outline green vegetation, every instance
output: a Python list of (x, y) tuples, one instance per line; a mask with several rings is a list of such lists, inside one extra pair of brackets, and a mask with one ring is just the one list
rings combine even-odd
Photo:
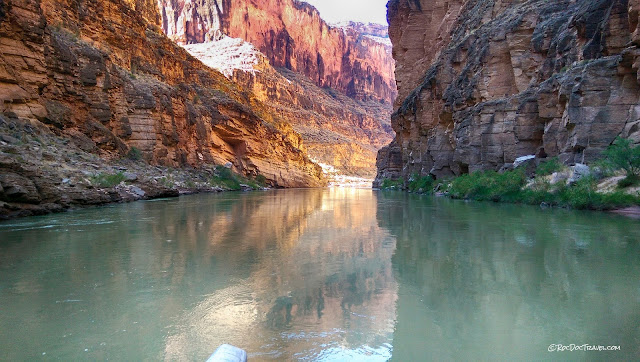
[(127, 158), (134, 161), (138, 161), (142, 159), (142, 153), (139, 149), (135, 147), (131, 147), (126, 156), (126, 158)]
[(264, 187), (267, 183), (267, 180), (265, 176), (260, 174), (258, 174), (255, 179), (256, 182), (260, 185)]
[(618, 187), (623, 189), (625, 188), (632, 187), (640, 185), (640, 177), (635, 175), (628, 175), (623, 179), (618, 182)]
[(545, 176), (550, 175), (556, 172), (563, 171), (564, 167), (559, 161), (557, 157), (555, 157), (547, 161), (540, 163), (535, 173), (539, 176)]
[(169, 175), (161, 178), (160, 177), (159, 181), (163, 186), (168, 188), (172, 188), (175, 186), (175, 182), (172, 174), (170, 172)]
[(408, 186), (408, 190), (412, 192), (428, 193), (432, 193), (434, 186), (434, 179), (430, 175), (426, 176), (421, 176), (417, 174), (414, 174), (409, 181)]
[(623, 170), (626, 174), (626, 178), (620, 181), (617, 185), (621, 188), (625, 188), (638, 185), (640, 184), (640, 146), (633, 146), (630, 140), (621, 138), (617, 138), (614, 142), (604, 153), (605, 158), (603, 161), (604, 167), (614, 170)]
[(604, 153), (605, 161), (615, 168), (624, 170), (628, 176), (640, 176), (640, 146), (633, 147), (630, 140), (627, 139), (617, 138), (614, 142)]
[(464, 175), (453, 180), (448, 187), (449, 194), (452, 198), (473, 200), (529, 204), (535, 205), (546, 204), (550, 206), (566, 207), (576, 209), (604, 210), (640, 204), (640, 197), (617, 191), (610, 193), (597, 192), (597, 180), (593, 177), (583, 177), (571, 186), (563, 183), (556, 185), (552, 185), (540, 176), (529, 183), (523, 171), (519, 170), (513, 170), (501, 174), (493, 171), (475, 173)]
[[(616, 190), (610, 193), (597, 188), (601, 180), (624, 171), (627, 176), (618, 182), (618, 187), (622, 189), (640, 185), (640, 146), (633, 146), (630, 140), (618, 138), (604, 153), (605, 158), (592, 164), (590, 175), (582, 176), (578, 175), (569, 182), (561, 181), (551, 185), (551, 175), (568, 169), (556, 157), (538, 164), (535, 177), (530, 179), (522, 168), (505, 172), (486, 171), (466, 174), (450, 180), (438, 180), (436, 191), (455, 199), (459, 199), (553, 206), (576, 209), (607, 210), (635, 205), (640, 205), (640, 192), (632, 193), (628, 190)], [(406, 183), (403, 179), (384, 179), (380, 187), (386, 190), (393, 189), (398, 190), (405, 189), (411, 192), (433, 193), (436, 182), (432, 177), (413, 174)]]
[(395, 180), (389, 179), (384, 179), (380, 187), (380, 188), (384, 190), (397, 189), (399, 190), (403, 188), (404, 180), (400, 179)]
[(125, 175), (121, 172), (113, 174), (106, 173), (102, 173), (92, 176), (90, 181), (94, 185), (99, 187), (108, 188), (113, 187), (119, 184), (125, 180)]
[(214, 186), (218, 186), (232, 190), (240, 190), (241, 188), (240, 183), (238, 179), (231, 170), (225, 167), (217, 167), (214, 176), (210, 179), (210, 184)]
[(258, 175), (253, 179), (249, 179), (233, 173), (229, 168), (218, 166), (215, 171), (214, 176), (210, 180), (210, 185), (221, 187), (230, 190), (237, 191), (242, 189), (242, 185), (246, 185), (255, 190), (261, 189), (265, 187), (267, 181), (266, 177), (262, 175)]
[(640, 198), (620, 191), (616, 191), (612, 193), (605, 193), (597, 192), (597, 181), (591, 177), (585, 177), (572, 186), (561, 185), (554, 196), (556, 200), (550, 200), (551, 202), (556, 201), (556, 205), (580, 209), (604, 210), (629, 206), (640, 203)]
[(451, 197), (455, 198), (479, 200), (479, 201), (512, 202), (516, 201), (518, 196), (526, 182), (527, 178), (523, 170), (517, 168), (517, 170), (506, 172), (501, 174), (494, 171), (478, 172), (461, 176), (453, 180), (448, 189)]

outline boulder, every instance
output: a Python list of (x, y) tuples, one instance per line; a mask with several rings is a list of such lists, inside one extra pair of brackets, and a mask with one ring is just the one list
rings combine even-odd
[(140, 188), (136, 186), (133, 186), (129, 188), (129, 191), (136, 196), (141, 198), (145, 196), (146, 193)]
[(0, 195), (3, 201), (14, 202), (20, 202), (37, 204), (42, 200), (35, 185), (32, 180), (14, 173), (7, 172), (0, 174), (0, 184), (2, 188), (2, 192)]
[(138, 180), (138, 175), (135, 173), (129, 172), (125, 172), (124, 171), (123, 176), (125, 180), (125, 181), (132, 182)]
[(568, 184), (574, 184), (583, 178), (588, 176), (592, 174), (591, 173), (590, 167), (584, 164), (577, 164), (571, 167), (571, 175), (568, 179)]
[(550, 183), (551, 185), (555, 185), (561, 183), (566, 184), (570, 176), (570, 173), (565, 171), (560, 171), (562, 172), (555, 172), (551, 175), (550, 179)]
[(535, 155), (526, 155), (528, 156), (517, 157), (513, 164), (513, 169), (523, 169), (526, 175), (530, 177), (534, 176), (537, 167)]

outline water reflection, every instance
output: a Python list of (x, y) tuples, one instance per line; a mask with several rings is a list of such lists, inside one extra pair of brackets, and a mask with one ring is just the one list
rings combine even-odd
[(224, 269), (241, 269), (240, 279), (212, 293), (178, 319), (183, 321), (166, 341), (165, 356), (171, 359), (190, 358), (194, 340), (205, 346), (217, 345), (222, 341), (245, 347), (253, 358), (317, 358), (331, 348), (335, 348), (332, 357), (365, 355), (370, 356), (378, 355), (384, 359), (391, 354), (388, 347), (377, 350), (390, 339), (395, 317), (395, 286), (391, 265), (394, 243), (388, 234), (378, 227), (375, 220), (376, 204), (370, 190), (331, 189), (280, 192), (264, 197), (259, 197), (233, 208), (224, 226), (218, 224), (216, 232), (210, 234), (211, 255), (231, 261)]
[[(526, 360), (555, 359), (598, 360), (608, 355), (617, 359), (636, 359), (640, 354), (640, 302), (636, 294), (640, 280), (640, 229), (634, 221), (604, 214), (557, 211), (543, 211), (529, 207), (457, 202), (413, 196), (381, 193), (378, 202), (378, 219), (381, 227), (389, 230), (397, 239), (393, 265), (398, 284), (397, 322), (394, 337), (394, 360), (487, 360), (491, 359)], [(606, 345), (621, 345), (621, 352), (569, 352), (559, 355), (548, 354), (547, 349), (550, 343)]]
[[(221, 343), (231, 343), (247, 349), (252, 359), (337, 360), (389, 360), (457, 360), (638, 359), (640, 342), (640, 230), (636, 221), (599, 213), (582, 213), (515, 206), (457, 202), (399, 193), (376, 193), (370, 190), (331, 189), (323, 190), (287, 190), (261, 193), (187, 196), (179, 199), (135, 203), (0, 223), (0, 361), (47, 358), (67, 360), (203, 360)], [(547, 348), (550, 343), (583, 343), (621, 346), (623, 351), (607, 354), (601, 352), (549, 354)]]
[(253, 358), (301, 359), (362, 357), (388, 359), (395, 315), (396, 288), (390, 260), (395, 246), (392, 236), (376, 224), (376, 200), (371, 190), (332, 189), (328, 190), (293, 190), (262, 193), (194, 196), (173, 200), (129, 204), (1, 224), (0, 261), (0, 304), (6, 306), (0, 315), (0, 326), (23, 325), (13, 332), (4, 327), (0, 332), (0, 359), (35, 358), (43, 353), (54, 358), (199, 360), (206, 358), (220, 343), (231, 343), (247, 349)]

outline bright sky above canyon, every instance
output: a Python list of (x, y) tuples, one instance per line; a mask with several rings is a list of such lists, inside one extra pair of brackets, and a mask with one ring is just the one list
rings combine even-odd
[(333, 23), (351, 20), (354, 21), (367, 23), (369, 22), (383, 24), (387, 24), (386, 15), (386, 6), (387, 0), (303, 0), (315, 6), (320, 12), (323, 19), (329, 23)]

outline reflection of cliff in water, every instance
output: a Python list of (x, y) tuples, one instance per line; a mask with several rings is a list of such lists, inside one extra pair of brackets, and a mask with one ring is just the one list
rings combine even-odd
[[(380, 227), (387, 229), (397, 238), (393, 266), (398, 285), (397, 322), (394, 338), (394, 360), (460, 359), (529, 358), (546, 355), (550, 343), (583, 343), (622, 346), (622, 352), (614, 352), (616, 358), (638, 356), (640, 337), (640, 291), (638, 285), (640, 245), (640, 228), (629, 229), (629, 220), (607, 215), (554, 210), (542, 211), (533, 207), (457, 202), (420, 196), (379, 193), (377, 217)], [(585, 358), (584, 354), (561, 357)], [(601, 358), (602, 353), (590, 357)]]
[[(396, 293), (391, 264), (395, 243), (375, 222), (376, 202), (370, 190), (330, 189), (326, 190), (291, 190), (244, 196), (214, 213), (201, 211), (190, 214), (186, 207), (185, 221), (193, 226), (203, 223), (203, 235), (189, 238), (203, 241), (197, 248), (200, 259), (205, 253), (212, 262), (212, 273), (226, 276), (219, 287), (205, 295), (201, 301), (180, 318), (175, 331), (168, 337), (165, 350), (167, 358), (196, 358), (201, 356), (188, 354), (194, 349), (188, 344), (196, 339), (202, 345), (216, 346), (222, 343), (232, 343), (248, 350), (252, 356), (270, 358), (312, 358), (330, 348), (349, 350), (364, 345), (375, 347), (387, 342), (393, 330)], [(216, 214), (209, 223), (201, 217)], [(344, 193), (355, 193), (353, 197), (345, 197)]]

